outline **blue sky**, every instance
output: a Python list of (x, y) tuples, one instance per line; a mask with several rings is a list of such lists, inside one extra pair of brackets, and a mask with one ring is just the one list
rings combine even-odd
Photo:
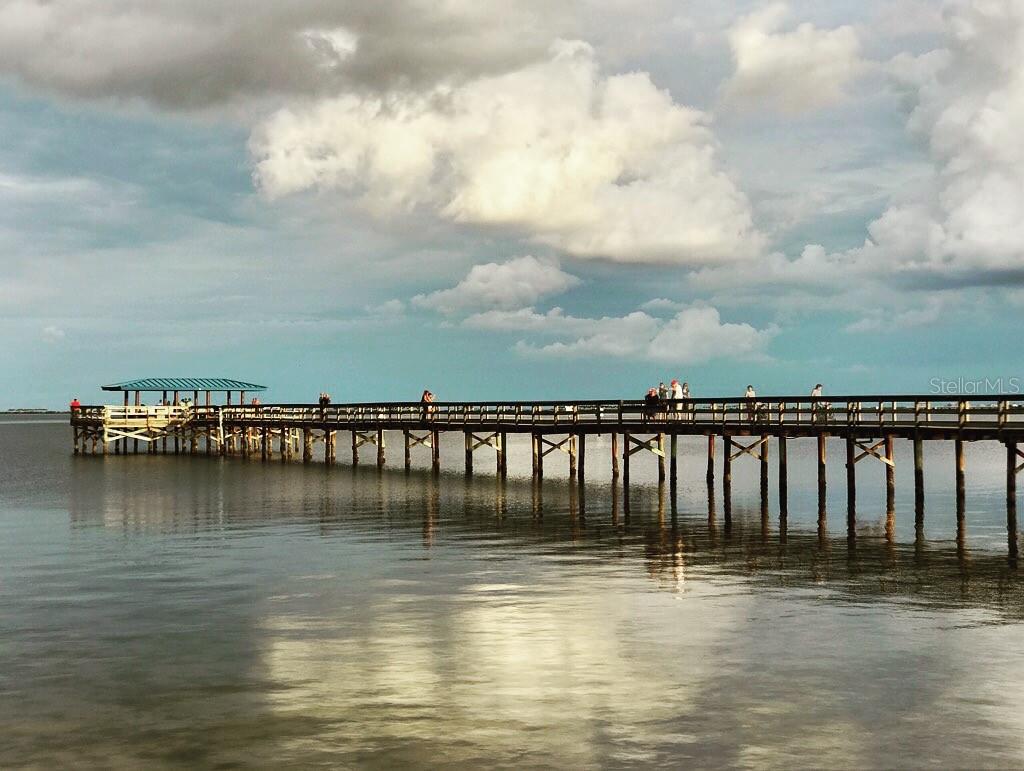
[(427, 386), (443, 399), (633, 397), (661, 379), (685, 378), (696, 395), (738, 394), (751, 381), (763, 393), (804, 393), (820, 380), (829, 392), (928, 392), (931, 379), (1024, 377), (1017, 322), (1024, 269), (1024, 10), (1019, 0), (828, 3), (684, 2), (567, 2), (556, 12), (539, 2), (451, 2), (441, 11), (403, 0), (359, 8), (324, 2), (247, 3), (245, 12), (170, 1), (51, 4), (12, 0), (0, 5), (0, 407), (63, 405), (72, 396), (96, 402), (102, 383), (143, 376), (227, 376), (267, 383), (271, 400), (299, 402), (327, 388), (337, 400), (414, 399)]

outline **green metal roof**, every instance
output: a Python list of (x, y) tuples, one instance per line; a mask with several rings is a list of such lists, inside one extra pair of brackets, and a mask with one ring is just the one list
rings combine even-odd
[(266, 390), (266, 386), (225, 378), (144, 378), (120, 383), (102, 386), (102, 390), (109, 391), (261, 391)]

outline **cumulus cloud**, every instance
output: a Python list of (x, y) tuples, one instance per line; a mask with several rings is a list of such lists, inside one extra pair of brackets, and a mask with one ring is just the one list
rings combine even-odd
[(489, 263), (474, 266), (466, 277), (452, 288), (415, 296), (412, 301), (415, 305), (446, 313), (486, 307), (511, 308), (532, 304), (545, 297), (560, 294), (581, 283), (578, 278), (561, 270), (555, 262), (541, 260), (532, 256), (524, 256), (502, 263)]
[(779, 253), (767, 255), (757, 271), (738, 273), (712, 267), (696, 272), (691, 284), (702, 289), (721, 289), (732, 286), (818, 287), (840, 292), (883, 282), (890, 286), (920, 288), (977, 287), (1024, 284), (1024, 147), (1019, 126), (1024, 125), (1024, 6), (1018, 0), (954, 1), (947, 6), (945, 18), (946, 45), (919, 56), (898, 55), (889, 66), (911, 107), (906, 129), (925, 144), (930, 155), (930, 169), (913, 187), (893, 197), (885, 211), (867, 226), (867, 237), (862, 247), (831, 253), (819, 245), (808, 245), (797, 259)]
[(467, 317), (463, 325), (478, 329), (531, 332), (539, 336), (559, 338), (552, 342), (541, 343), (520, 341), (515, 349), (525, 355), (588, 357), (608, 356), (680, 363), (698, 363), (716, 359), (756, 359), (765, 357), (768, 344), (778, 331), (773, 327), (758, 329), (746, 323), (727, 323), (722, 321), (718, 310), (709, 306), (692, 306), (680, 311), (668, 320), (656, 318), (642, 311), (636, 311), (620, 317), (585, 318), (566, 315), (559, 307), (542, 314), (531, 308), (508, 311), (491, 311)]
[(947, 47), (916, 61), (902, 57), (893, 64), (897, 74), (910, 86), (915, 105), (908, 128), (926, 138), (935, 168), (930, 187), (916, 200), (893, 205), (869, 229), (871, 238), (857, 257), (875, 263), (898, 262), (906, 269), (941, 273), (956, 281), (985, 281), (984, 274), (1002, 273), (1019, 283), (1024, 266), (1024, 144), (1021, 140), (1021, 127), (1024, 123), (1024, 6), (1016, 0), (989, 0), (985, 2), (957, 2), (950, 7), (947, 19)]
[(277, 112), (255, 131), (251, 143), (259, 185), (270, 198), (311, 188), (343, 191), (382, 215), (420, 207), (452, 222), (503, 229), (576, 256), (606, 258), (620, 261), (707, 264), (756, 254), (762, 239), (753, 227), (748, 200), (716, 162), (716, 145), (704, 114), (676, 103), (644, 73), (604, 76), (599, 71), (593, 49), (583, 42), (559, 41), (546, 60), (499, 76), (480, 77), (455, 87), (442, 86), (427, 92), (390, 92), (382, 97), (351, 94)]
[(735, 65), (735, 72), (725, 86), (724, 93), (727, 104), (744, 107), (771, 107), (784, 112), (794, 113), (838, 102), (844, 97), (845, 87), (862, 69), (858, 34), (852, 26), (843, 26), (828, 30), (819, 29), (808, 23), (801, 24), (791, 31), (779, 31), (790, 11), (786, 3), (773, 3), (767, 7), (742, 18), (731, 28), (728, 35)]

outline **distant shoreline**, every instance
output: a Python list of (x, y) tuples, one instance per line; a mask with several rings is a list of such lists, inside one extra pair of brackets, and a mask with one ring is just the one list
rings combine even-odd
[(54, 415), (69, 414), (67, 410), (52, 410), (40, 408), (13, 408), (0, 411), (0, 415)]

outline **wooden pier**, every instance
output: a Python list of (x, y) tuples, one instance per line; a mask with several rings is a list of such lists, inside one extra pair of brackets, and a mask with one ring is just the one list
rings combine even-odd
[(1016, 478), (1024, 466), (1024, 398), (1012, 395), (943, 399), (930, 395), (865, 395), (822, 397), (703, 398), (649, 405), (641, 401), (421, 402), (334, 404), (231, 404), (230, 390), (225, 405), (199, 404), (199, 391), (189, 405), (129, 406), (126, 390), (124, 406), (83, 406), (71, 414), (75, 453), (119, 453), (138, 452), (140, 442), (152, 452), (196, 453), (313, 462), (315, 446), (321, 445), (323, 463), (336, 463), (338, 432), (351, 434), (351, 464), (369, 461), (383, 468), (387, 462), (386, 432), (402, 432), (404, 466), (409, 469), (414, 451), (428, 451), (432, 470), (439, 472), (441, 439), (454, 432), (464, 448), (465, 474), (474, 474), (477, 454), (487, 453), (498, 477), (506, 476), (508, 436), (529, 434), (532, 450), (532, 474), (541, 479), (554, 457), (566, 457), (568, 476), (583, 484), (588, 466), (587, 437), (600, 434), (611, 435), (610, 473), (628, 490), (631, 466), (642, 454), (655, 457), (658, 480), (675, 487), (678, 475), (677, 442), (679, 436), (707, 436), (706, 482), (712, 491), (716, 473), (716, 445), (721, 447), (721, 479), (725, 517), (730, 516), (733, 463), (749, 459), (759, 464), (762, 501), (767, 506), (770, 457), (776, 458), (780, 517), (786, 517), (788, 488), (787, 454), (791, 439), (816, 441), (819, 519), (825, 518), (827, 437), (844, 439), (848, 519), (851, 537), (855, 520), (857, 463), (877, 461), (885, 465), (888, 508), (893, 509), (896, 467), (894, 443), (898, 439), (912, 442), (917, 527), (924, 526), (924, 442), (954, 441), (958, 531), (964, 526), (965, 442), (998, 441), (1006, 447), (1006, 496), (1008, 544), (1011, 558), (1017, 557)]

